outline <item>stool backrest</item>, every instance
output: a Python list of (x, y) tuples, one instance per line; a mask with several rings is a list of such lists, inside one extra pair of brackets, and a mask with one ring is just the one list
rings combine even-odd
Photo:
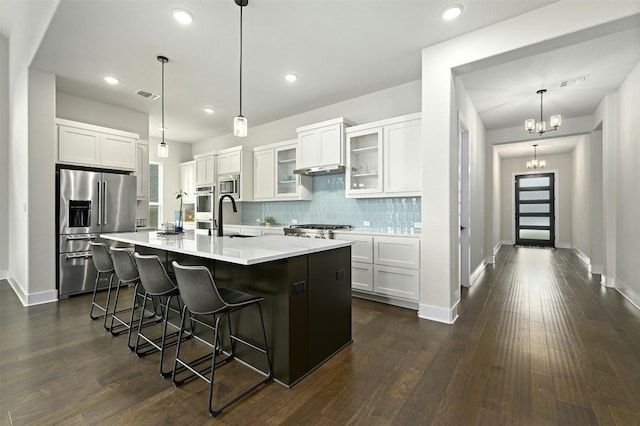
[(99, 242), (89, 241), (93, 262), (98, 272), (110, 272), (114, 271), (114, 266), (110, 255), (107, 247), (103, 242)]
[(226, 307), (226, 305), (219, 293), (209, 270), (203, 266), (183, 266), (174, 261), (172, 263), (181, 297), (190, 313), (203, 314), (214, 313)]
[(139, 279), (139, 274), (136, 266), (131, 254), (131, 251), (127, 248), (123, 248), (111, 247), (111, 255), (116, 274), (122, 282), (131, 282)]
[(136, 262), (141, 283), (147, 292), (152, 295), (157, 296), (170, 292), (176, 289), (176, 287), (169, 277), (163, 265), (158, 256), (154, 255), (141, 255), (136, 252), (133, 255)]

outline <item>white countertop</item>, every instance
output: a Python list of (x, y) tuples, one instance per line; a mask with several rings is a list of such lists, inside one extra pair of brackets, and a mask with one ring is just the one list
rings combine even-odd
[(250, 265), (319, 252), (349, 246), (354, 243), (347, 241), (288, 237), (275, 235), (247, 238), (238, 238), (210, 236), (205, 233), (196, 232), (187, 230), (184, 234), (177, 235), (159, 236), (156, 231), (101, 234), (100, 238), (136, 245), (217, 260), (242, 265)]

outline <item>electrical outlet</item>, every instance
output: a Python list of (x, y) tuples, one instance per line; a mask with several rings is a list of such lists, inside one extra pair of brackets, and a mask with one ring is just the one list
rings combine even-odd
[(292, 219), (291, 222), (291, 224), (297, 224), (297, 219)]
[(260, 218), (256, 218), (256, 223), (261, 223), (261, 219)]
[(363, 221), (363, 226), (366, 227), (370, 227), (370, 221), (366, 220), (367, 221)]
[(421, 222), (415, 222), (414, 224), (414, 228), (419, 229), (421, 229), (422, 225), (421, 227)]
[(293, 295), (299, 294), (304, 292), (305, 290), (305, 282), (303, 281), (299, 282), (292, 285), (292, 291)]

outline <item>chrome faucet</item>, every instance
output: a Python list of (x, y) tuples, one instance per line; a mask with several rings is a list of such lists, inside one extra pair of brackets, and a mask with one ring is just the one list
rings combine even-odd
[(232, 204), (233, 212), (237, 214), (237, 209), (236, 205), (235, 200), (230, 194), (224, 194), (226, 195), (222, 195), (219, 199), (218, 214), (218, 229), (217, 236), (223, 236), (223, 199), (227, 197), (231, 200)]

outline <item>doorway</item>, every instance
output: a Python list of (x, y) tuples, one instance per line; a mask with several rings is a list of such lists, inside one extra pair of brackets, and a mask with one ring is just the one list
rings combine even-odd
[(555, 196), (554, 192), (555, 182), (554, 173), (541, 173), (537, 174), (515, 175), (515, 223), (516, 245), (554, 247), (555, 243)]
[(462, 121), (459, 121), (459, 137), (458, 186), (458, 201), (459, 223), (460, 234), (459, 235), (459, 274), (460, 272), (459, 280), (461, 286), (468, 287), (471, 285), (470, 277), (471, 273), (470, 268), (470, 186), (469, 134), (469, 131)]

